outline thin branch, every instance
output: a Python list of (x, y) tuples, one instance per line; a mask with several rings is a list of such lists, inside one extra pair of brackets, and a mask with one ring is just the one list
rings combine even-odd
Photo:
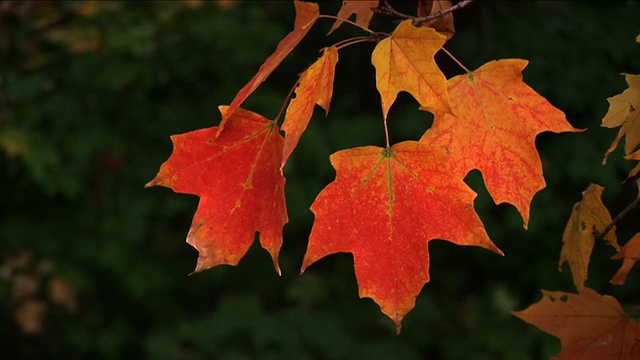
[(398, 18), (406, 20), (407, 19), (412, 19), (412, 20), (416, 19), (416, 17), (399, 12), (392, 7), (387, 0), (383, 0), (383, 5), (377, 7), (373, 9), (374, 12), (379, 14)]
[(442, 10), (434, 14), (429, 15), (421, 18), (417, 18), (413, 20), (413, 26), (419, 26), (424, 23), (444, 16), (445, 15), (454, 11), (456, 11), (465, 7), (475, 0), (463, 0), (457, 4), (447, 9)]
[(607, 233), (612, 230), (615, 225), (620, 221), (630, 212), (640, 204), (640, 196), (632, 202), (614, 218), (610, 224), (608, 224), (602, 232), (598, 232), (598, 231), (594, 229), (594, 235), (596, 239), (603, 240)]
[(442, 10), (436, 13), (423, 17), (418, 17), (405, 14), (396, 10), (391, 6), (387, 0), (383, 0), (381, 5), (373, 9), (375, 13), (388, 16), (394, 17), (405, 20), (411, 19), (414, 26), (419, 26), (425, 23), (435, 19), (443, 17), (445, 15), (463, 8), (473, 2), (475, 0), (463, 0), (447, 9)]

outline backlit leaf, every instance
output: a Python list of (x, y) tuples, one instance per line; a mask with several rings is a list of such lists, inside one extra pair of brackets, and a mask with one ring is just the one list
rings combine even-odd
[[(224, 131), (218, 137), (216, 127), (202, 129), (171, 137), (174, 147), (172, 155), (161, 167), (156, 177), (146, 187), (157, 185), (168, 187), (179, 193), (195, 194), (201, 198), (187, 237), (187, 242), (199, 251), (198, 262), (194, 273), (222, 264), (236, 265), (252, 244), (256, 233), (260, 232), (260, 243), (271, 255), (276, 269), (279, 274), (278, 255), (282, 242), (282, 228), (287, 221), (286, 206), (284, 198), (284, 178), (279, 170), (281, 162), (283, 141), (274, 122), (247, 110), (239, 109), (229, 117)], [(219, 107), (223, 115), (228, 111), (228, 107)]]
[[(602, 202), (601, 197), (604, 188), (595, 184), (590, 184), (588, 188), (584, 191), (582, 200), (574, 205), (570, 218), (566, 226), (563, 236), (563, 246), (561, 252), (561, 257), (559, 263), (559, 268), (566, 261), (569, 265), (572, 274), (573, 280), (578, 292), (582, 292), (584, 288), (584, 284), (588, 276), (588, 267), (595, 239), (594, 230), (601, 232), (612, 220), (609, 212)], [(612, 245), (617, 250), (619, 250), (615, 233), (616, 229), (614, 226), (605, 236), (604, 241)]]
[(334, 23), (329, 32), (329, 34), (336, 30), (344, 21), (340, 19), (348, 19), (352, 14), (356, 14), (355, 23), (367, 29), (374, 14), (373, 9), (377, 7), (379, 2), (378, 0), (344, 0), (337, 16), (338, 18)]
[(579, 295), (568, 293), (547, 291), (543, 290), (543, 299), (524, 310), (512, 313), (517, 317), (560, 339), (561, 343), (561, 352), (552, 359), (559, 360), (569, 360), (640, 359), (639, 345), (640, 331), (640, 324), (625, 313), (616, 299), (610, 296), (599, 294), (589, 288), (585, 288), (583, 292)]
[(294, 99), (292, 99), (287, 109), (284, 121), (282, 125), (282, 129), (286, 134), (283, 153), (282, 166), (284, 165), (296, 146), (302, 134), (306, 129), (313, 113), (314, 105), (318, 104), (328, 113), (333, 90), (333, 83), (336, 64), (338, 60), (338, 52), (336, 47), (332, 46), (323, 50), (323, 55), (301, 75)]
[(629, 272), (638, 260), (640, 260), (640, 233), (637, 233), (632, 239), (623, 246), (617, 254), (612, 257), (612, 259), (623, 259), (623, 263), (621, 267), (618, 271), (613, 277), (610, 282), (617, 285), (623, 285)]
[(218, 127), (218, 134), (221, 133), (227, 121), (254, 90), (267, 79), (267, 78), (280, 64), (286, 57), (298, 44), (304, 37), (316, 21), (319, 15), (319, 9), (317, 4), (310, 2), (294, 1), (296, 12), (296, 17), (293, 31), (291, 32), (281, 40), (273, 54), (269, 56), (261, 66), (257, 74), (239, 91), (234, 99), (229, 106), (227, 113), (223, 118)]
[(448, 81), (448, 92), (453, 108), (453, 115), (440, 111), (435, 112), (434, 124), (423, 136), (420, 141), (446, 147), (451, 154), (450, 164), (456, 176), (464, 177), (472, 168), (481, 171), (488, 191), (497, 204), (506, 202), (515, 206), (521, 214), (526, 229), (529, 220), (530, 204), (534, 195), (545, 186), (540, 158), (535, 145), (535, 137), (541, 132), (579, 132), (568, 123), (563, 112), (553, 106), (522, 81), (522, 70), (528, 65), (526, 60), (509, 59), (489, 62), (471, 73), (454, 77)]
[(640, 143), (640, 75), (635, 75), (625, 74), (625, 78), (628, 86), (622, 93), (607, 99), (610, 105), (609, 109), (602, 122), (602, 126), (608, 128), (621, 127), (617, 136), (605, 154), (603, 162), (604, 164), (607, 158), (617, 147), (623, 136), (625, 136), (625, 145), (624, 147), (625, 155), (631, 154)]
[[(637, 176), (640, 172), (640, 163), (639, 163), (631, 170), (629, 175), (628, 178), (631, 178)], [(630, 160), (640, 160), (640, 150), (626, 156), (625, 155), (625, 159)], [(639, 186), (640, 186), (640, 180), (635, 180), (637, 181)]]
[(376, 69), (376, 85), (381, 97), (383, 115), (386, 120), (389, 109), (400, 91), (405, 91), (409, 93), (419, 102), (422, 107), (432, 111), (451, 112), (447, 93), (446, 78), (437, 66), (433, 57), (442, 47), (446, 40), (445, 36), (438, 34), (434, 29), (426, 27), (414, 27), (408, 19), (399, 25), (390, 37), (386, 38), (379, 42), (373, 51), (371, 61)]
[[(441, 34), (446, 36), (448, 40), (451, 39), (455, 33), (454, 18), (452, 12), (445, 14), (445, 15), (421, 24), (421, 26), (425, 26), (433, 28)], [(418, 1), (418, 17), (424, 17), (435, 14), (448, 9), (452, 6), (452, 0), (428, 0), (424, 1)]]
[(460, 245), (478, 246), (503, 254), (489, 239), (482, 223), (473, 207), (475, 193), (459, 178), (452, 176), (446, 166), (447, 156), (444, 149), (413, 141), (406, 141), (386, 149), (370, 146), (340, 151), (331, 156), (331, 162), (336, 171), (336, 179), (319, 194), (311, 208), (316, 217), (301, 271), (327, 255), (342, 252), (352, 253), (360, 297), (371, 297), (380, 307), (382, 312), (394, 321), (399, 332), (402, 319), (414, 306), (415, 300), (425, 283), (429, 282), (429, 263), (428, 242), (434, 239), (441, 239)]

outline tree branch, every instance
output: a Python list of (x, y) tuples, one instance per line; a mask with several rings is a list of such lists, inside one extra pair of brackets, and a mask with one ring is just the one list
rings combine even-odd
[(598, 231), (594, 229), (594, 235), (596, 239), (603, 240), (607, 233), (621, 220), (631, 211), (635, 208), (640, 204), (640, 196), (632, 202), (614, 218), (610, 224), (608, 224), (602, 232), (598, 232)]
[(454, 5), (449, 8), (427, 16), (419, 18), (415, 18), (413, 21), (413, 26), (419, 26), (424, 23), (444, 16), (445, 15), (454, 11), (456, 11), (465, 7), (475, 0), (464, 0), (455, 5)]
[(438, 12), (424, 17), (419, 17), (413, 16), (399, 12), (392, 7), (387, 0), (383, 0), (381, 5), (373, 9), (375, 13), (383, 15), (390, 16), (405, 20), (407, 19), (411, 19), (414, 26), (419, 26), (427, 22), (435, 19), (440, 18), (447, 14), (465, 7), (475, 0), (463, 0), (447, 9)]
[(377, 13), (383, 15), (399, 18), (404, 20), (411, 19), (415, 19), (416, 17), (399, 12), (392, 7), (387, 0), (382, 0), (382, 4), (375, 8), (373, 8), (374, 13)]

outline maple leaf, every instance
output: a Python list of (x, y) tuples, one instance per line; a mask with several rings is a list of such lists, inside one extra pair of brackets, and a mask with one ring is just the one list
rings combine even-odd
[(610, 282), (617, 285), (623, 285), (629, 272), (638, 260), (640, 260), (640, 233), (638, 233), (622, 247), (618, 253), (614, 255), (611, 259), (623, 259), (623, 263), (621, 267), (618, 271), (613, 277)]
[[(168, 187), (179, 193), (196, 194), (200, 200), (187, 237), (187, 242), (198, 250), (199, 255), (195, 273), (222, 264), (236, 265), (252, 244), (256, 232), (260, 232), (260, 243), (271, 255), (276, 270), (279, 274), (278, 255), (282, 242), (282, 227), (288, 221), (284, 196), (285, 179), (279, 170), (282, 154), (283, 140), (275, 123), (255, 113), (241, 109), (228, 118), (226, 130), (216, 137), (217, 127), (210, 127), (171, 137), (174, 147), (172, 155), (161, 167), (157, 175), (146, 187), (157, 185)], [(221, 106), (220, 110), (223, 116), (230, 108)]]
[(638, 321), (627, 316), (615, 298), (605, 295), (601, 295), (587, 287), (580, 295), (542, 290), (543, 298), (537, 303), (522, 311), (512, 312), (515, 316), (536, 327), (559, 338), (561, 342), (561, 352), (552, 359), (559, 360), (577, 359), (584, 360), (623, 359), (638, 359), (640, 354), (638, 339), (640, 335), (640, 325)]
[(258, 72), (254, 76), (237, 94), (229, 106), (227, 113), (222, 119), (218, 127), (218, 134), (221, 133), (227, 121), (254, 90), (267, 79), (270, 74), (275, 70), (291, 51), (295, 48), (308, 32), (319, 16), (319, 9), (317, 4), (309, 2), (296, 1), (294, 1), (296, 15), (294, 29), (281, 40), (273, 54), (271, 54), (261, 66)]
[[(421, 26), (426, 26), (434, 28), (438, 32), (447, 37), (447, 40), (451, 39), (455, 33), (453, 13), (450, 12), (440, 17), (421, 24)], [(424, 17), (435, 14), (441, 11), (448, 9), (452, 6), (452, 0), (427, 0), (425, 1), (418, 1), (418, 17)]]
[(406, 20), (399, 24), (390, 37), (385, 38), (377, 44), (372, 54), (371, 61), (376, 70), (376, 85), (381, 97), (381, 101), (384, 119), (400, 91), (407, 91), (419, 102), (422, 107), (431, 111), (452, 112), (447, 94), (446, 79), (443, 74), (437, 66), (433, 57), (442, 47), (446, 40), (445, 36), (438, 34), (433, 28), (425, 27), (416, 27), (411, 24), (411, 20)]
[[(640, 160), (640, 150), (626, 156), (625, 155), (625, 159), (630, 160)], [(639, 163), (631, 170), (628, 179), (637, 176), (640, 171), (640, 163)], [(640, 180), (636, 180), (637, 183), (640, 188)]]
[(427, 243), (434, 239), (442, 239), (460, 245), (475, 245), (503, 254), (489, 239), (472, 205), (476, 194), (459, 178), (451, 176), (446, 166), (447, 156), (443, 149), (412, 141), (406, 141), (386, 149), (369, 146), (340, 151), (329, 157), (336, 172), (336, 179), (320, 192), (311, 207), (315, 218), (301, 271), (325, 256), (340, 252), (352, 252), (360, 297), (371, 297), (380, 307), (382, 312), (394, 321), (399, 332), (402, 319), (414, 306), (416, 297), (429, 279), (429, 257)]
[(475, 71), (454, 77), (447, 82), (448, 93), (453, 105), (453, 115), (440, 111), (436, 111), (433, 125), (423, 136), (420, 141), (446, 147), (451, 154), (450, 163), (456, 176), (464, 177), (472, 169), (481, 170), (486, 187), (496, 204), (506, 202), (514, 205), (520, 213), (527, 229), (529, 218), (530, 204), (534, 195), (545, 186), (540, 159), (535, 146), (535, 137), (540, 133), (548, 131), (557, 133), (582, 131), (574, 128), (568, 123), (563, 112), (557, 109), (522, 81), (522, 71), (529, 62), (515, 58), (488, 62)]
[(355, 23), (367, 29), (374, 14), (373, 9), (377, 7), (379, 2), (378, 0), (344, 0), (336, 17), (338, 18), (334, 23), (328, 34), (330, 34), (340, 26), (345, 21), (342, 19), (348, 19), (352, 14), (356, 14)]
[(335, 71), (335, 67), (338, 60), (338, 52), (336, 46), (324, 48), (322, 56), (303, 73), (300, 77), (298, 88), (296, 90), (294, 99), (292, 99), (288, 106), (282, 128), (286, 135), (284, 143), (282, 163), (281, 167), (283, 166), (296, 146), (302, 134), (308, 125), (313, 112), (314, 105), (317, 104), (323, 108), (326, 114), (328, 114), (333, 88), (333, 83)]
[(602, 121), (602, 126), (608, 128), (621, 127), (617, 136), (605, 154), (603, 164), (606, 163), (607, 158), (617, 147), (622, 137), (625, 136), (625, 143), (624, 150), (626, 155), (631, 154), (636, 147), (640, 144), (640, 75), (635, 75), (625, 74), (625, 79), (629, 87), (620, 94), (607, 99), (610, 105), (607, 113)]
[[(578, 292), (582, 292), (588, 275), (588, 266), (595, 239), (594, 231), (602, 232), (604, 229), (612, 220), (609, 212), (602, 202), (601, 197), (604, 188), (595, 184), (590, 184), (588, 188), (582, 194), (582, 200), (574, 205), (571, 215), (563, 234), (563, 246), (561, 252), (561, 257), (559, 263), (559, 268), (566, 261), (569, 265), (572, 274), (573, 280)], [(619, 250), (615, 233), (616, 229), (614, 226), (606, 235), (603, 240), (618, 250)]]

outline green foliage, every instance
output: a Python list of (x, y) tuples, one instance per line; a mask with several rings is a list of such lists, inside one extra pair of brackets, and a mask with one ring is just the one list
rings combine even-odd
[[(632, 40), (637, 34), (638, 3), (616, 2), (605, 5), (563, 2), (515, 4), (480, 2), (459, 12), (456, 52), (467, 65), (505, 56), (528, 58), (531, 63), (524, 74), (530, 84), (566, 113), (572, 125), (591, 128), (581, 135), (540, 136), (537, 143), (543, 159), (547, 188), (534, 199), (530, 227), (526, 233), (516, 212), (507, 206), (494, 207), (476, 172), (466, 179), (480, 195), (476, 205), (491, 237), (508, 256), (491, 262), (479, 257), (481, 250), (456, 252), (442, 241), (431, 247), (433, 279), (398, 336), (372, 302), (358, 300), (352, 267), (346, 254), (321, 261), (313, 273), (297, 275), (313, 215), (307, 210), (317, 192), (333, 178), (327, 155), (340, 149), (384, 141), (379, 136), (379, 98), (372, 83), (366, 51), (353, 50), (339, 62), (331, 120), (317, 114), (286, 168), (290, 219), (281, 256), (282, 278), (274, 275), (268, 258), (255, 247), (237, 268), (220, 268), (188, 277), (194, 266), (195, 251), (182, 242), (196, 204), (195, 198), (166, 196), (166, 189), (143, 190), (171, 149), (169, 135), (216, 124), (219, 104), (228, 103), (292, 26), (293, 10), (289, 3), (246, 2), (225, 7), (215, 2), (189, 6), (182, 2), (108, 2), (89, 15), (76, 9), (82, 2), (33, 2), (32, 7), (16, 4), (0, 9), (0, 184), (0, 338), (4, 339), (0, 358), (299, 359), (387, 358), (496, 359), (543, 359), (558, 351), (556, 341), (507, 315), (533, 301), (539, 288), (570, 289), (570, 277), (555, 272), (564, 225), (572, 205), (588, 182), (597, 181), (612, 191), (604, 194), (613, 214), (635, 189), (614, 190), (630, 165), (613, 159), (602, 169), (600, 159), (615, 133), (597, 128), (607, 106), (605, 98), (623, 90), (625, 81), (614, 73), (640, 71), (629, 59), (640, 58)], [(287, 64), (308, 64), (318, 56), (311, 50), (326, 42), (323, 32), (314, 32), (284, 64), (244, 105), (250, 109), (275, 116), (299, 69), (287, 68)], [(410, 138), (428, 127), (430, 120), (413, 108), (403, 95), (391, 110), (395, 135)], [(27, 298), (44, 300), (47, 310), (42, 331), (25, 335), (14, 316)], [(78, 309), (71, 311), (55, 301), (47, 287), (52, 278), (63, 278), (75, 294)], [(16, 297), (17, 274), (28, 274), (37, 279), (38, 290), (25, 297)], [(10, 267), (8, 259), (27, 250), (34, 258), (24, 267)], [(612, 290), (621, 301), (638, 299), (638, 293), (630, 288)], [(591, 279), (603, 289), (617, 265), (611, 264), (611, 273)], [(354, 32), (344, 25), (338, 32)]]

